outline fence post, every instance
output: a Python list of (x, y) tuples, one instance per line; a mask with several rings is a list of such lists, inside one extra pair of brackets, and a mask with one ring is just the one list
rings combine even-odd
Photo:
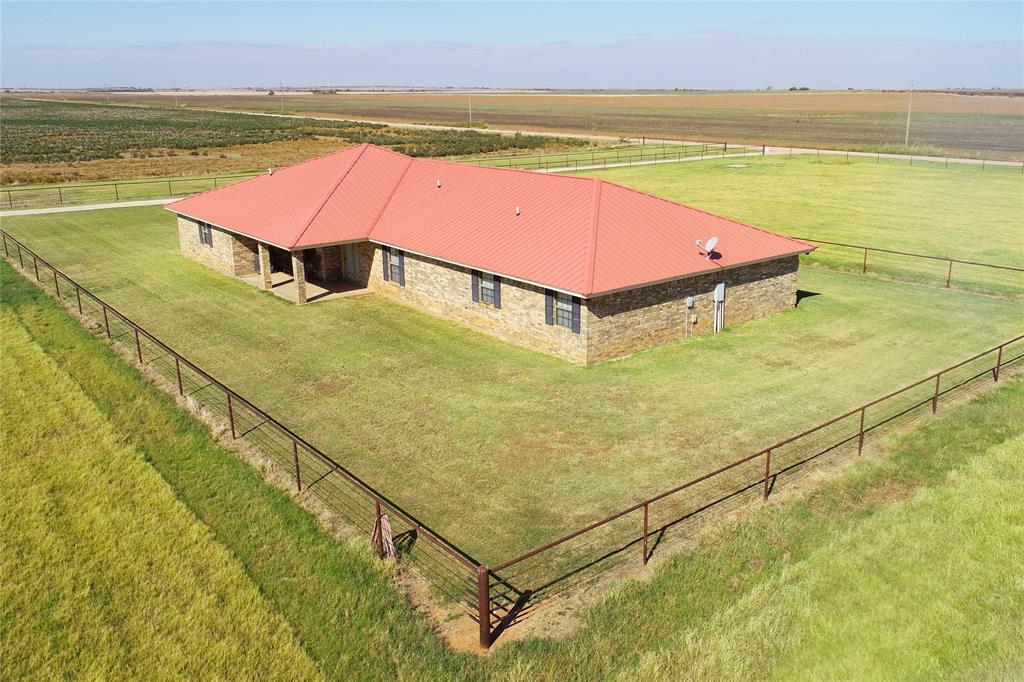
[(937, 404), (939, 392), (941, 373), (936, 374), (935, 381), (935, 385), (934, 392), (932, 400), (932, 411), (934, 415), (937, 411)]
[(23, 260), (21, 246), (18, 242), (17, 247), (19, 262), (21, 269), (24, 269), (24, 265)]
[(0, 237), (2, 237), (5, 256), (10, 257), (9, 252), (9, 251), (6, 239), (6, 234), (0, 234)]
[(81, 295), (80, 288), (76, 283), (75, 285), (76, 297), (78, 310), (80, 315), (84, 316), (81, 300)]
[(868, 255), (868, 249), (864, 247), (864, 252), (862, 268), (862, 274), (866, 274)]
[(762, 147), (762, 155), (763, 157), (766, 153), (766, 145), (763, 144)]
[[(298, 492), (302, 492), (302, 487), (300, 469), (298, 455), (298, 448), (297, 441), (293, 438), (293, 458), (294, 462), (296, 483)], [(378, 519), (379, 517), (379, 511), (378, 513)]]
[(858, 455), (861, 455), (862, 453), (864, 441), (864, 428), (866, 407), (862, 407), (860, 411), (860, 423), (859, 427), (858, 450)]
[(997, 361), (994, 372), (994, 381), (998, 384), (1001, 365), (1001, 358), (1003, 346), (999, 345), (997, 353)]
[(947, 275), (946, 288), (950, 288), (951, 284), (951, 273), (953, 265), (953, 261), (954, 260), (950, 259), (949, 264)]
[(643, 551), (642, 562), (645, 566), (648, 562), (648, 529), (649, 505), (646, 501), (643, 506)]
[(764, 489), (763, 494), (763, 499), (767, 501), (769, 494), (770, 469), (772, 449), (770, 449), (766, 451), (765, 464)]
[(168, 189), (168, 197), (171, 197), (172, 195), (171, 186), (171, 182), (169, 179), (167, 183)]
[(236, 434), (233, 415), (233, 411), (231, 395), (229, 391), (225, 389), (227, 400), (227, 408), (228, 412), (231, 435), (232, 439), (236, 439)]
[(35, 274), (35, 278), (37, 279), (37, 283), (41, 281), (38, 269), (38, 262), (36, 257), (34, 253), (32, 255)]
[[(8, 193), (9, 208), (13, 208), (13, 204), (12, 193), (8, 190), (7, 195)], [(1024, 168), (1024, 166), (1021, 167)]]
[(215, 176), (213, 179), (214, 183), (214, 188), (216, 189), (218, 186), (217, 182), (218, 180), (219, 179)]
[(55, 288), (55, 293), (58, 299), (62, 298), (60, 294), (58, 274), (55, 268), (53, 268), (53, 272)]
[(117, 183), (114, 183), (113, 186), (115, 194), (115, 201), (119, 201), (119, 196), (118, 187)]
[(491, 642), (490, 615), (489, 575), (489, 568), (485, 565), (478, 566), (478, 611), (479, 633), (479, 643), (482, 649), (489, 649)]
[(62, 192), (60, 187), (57, 187), (59, 202), (60, 205), (63, 205)]
[(104, 323), (108, 339), (112, 339), (110, 329), (108, 315), (106, 305), (101, 303), (103, 311)]
[(183, 384), (181, 374), (180, 365), (180, 361), (177, 355), (175, 355), (175, 361), (177, 381), (179, 391), (179, 395), (183, 395)]
[(137, 351), (138, 359), (141, 365), (143, 363), (143, 359), (141, 350), (141, 346), (139, 336), (139, 332), (137, 327), (133, 327), (134, 332)]

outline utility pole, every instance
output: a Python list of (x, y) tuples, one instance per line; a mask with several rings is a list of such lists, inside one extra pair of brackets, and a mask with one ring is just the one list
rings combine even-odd
[(280, 84), (279, 91), (281, 99), (281, 108), (280, 110), (282, 114), (284, 111), (284, 98), (283, 85), (283, 81), (281, 81)]
[(906, 124), (905, 135), (905, 146), (909, 146), (909, 136), (911, 120), (911, 115), (913, 92), (913, 83), (911, 80), (908, 103)]
[(469, 119), (470, 125), (472, 122), (472, 93), (468, 93), (469, 103)]

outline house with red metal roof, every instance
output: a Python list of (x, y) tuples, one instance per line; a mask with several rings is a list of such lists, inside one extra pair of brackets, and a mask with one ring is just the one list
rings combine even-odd
[(231, 276), (240, 277), (301, 303), (364, 292), (385, 295), (500, 338), (580, 363), (593, 363), (678, 339), (710, 332), (795, 305), (798, 259), (813, 248), (803, 242), (599, 179), (462, 164), (407, 156), (366, 143), (171, 203), (166, 208), (177, 215), (182, 253)]

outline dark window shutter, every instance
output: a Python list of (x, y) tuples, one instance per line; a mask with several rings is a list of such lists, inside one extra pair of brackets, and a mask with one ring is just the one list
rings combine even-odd
[(581, 300), (577, 297), (572, 297), (572, 322), (571, 331), (579, 335), (581, 326)]
[(479, 302), (480, 278), (480, 273), (475, 270), (471, 270), (471, 298), (474, 303)]
[(500, 277), (494, 275), (494, 308), (499, 309), (501, 308), (501, 282)]
[(401, 286), (405, 287), (405, 264), (404, 251), (398, 250), (399, 268), (399, 275), (398, 282)]
[(554, 303), (555, 295), (553, 291), (549, 290), (545, 290), (544, 294), (545, 296), (545, 323), (548, 325), (554, 325)]
[(205, 244), (205, 236), (204, 227), (203, 223), (199, 222), (197, 224), (198, 229), (198, 233), (199, 239), (201, 244)]
[(390, 248), (382, 245), (381, 249), (383, 265), (383, 279), (386, 281), (390, 281)]

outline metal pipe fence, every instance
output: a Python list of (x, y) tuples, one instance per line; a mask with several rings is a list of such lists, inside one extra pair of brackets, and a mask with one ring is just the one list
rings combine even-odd
[(690, 143), (680, 142), (649, 146), (645, 145), (541, 155), (524, 155), (470, 159), (458, 162), (476, 165), (550, 172), (571, 172), (585, 170), (684, 160), (688, 158), (717, 158), (732, 156), (765, 155), (765, 145), (731, 145), (727, 142), (717, 143)]
[(21, 242), (0, 229), (4, 255), (34, 277), (39, 286), (79, 313), (84, 323), (134, 356), (135, 360), (164, 379), (172, 392), (185, 397), (227, 426), (231, 439), (244, 441), (277, 464), (277, 469), (291, 479), (298, 494), (311, 494), (373, 540), (380, 553), (379, 536), (374, 534), (384, 513), (390, 514), (399, 558), (413, 566), (444, 599), (461, 606), (478, 622), (480, 646), (487, 649), (500, 634), (543, 600), (586, 584), (620, 564), (646, 565), (651, 557), (674, 543), (692, 537), (722, 515), (751, 502), (768, 499), (783, 483), (793, 482), (838, 459), (862, 454), (869, 439), (938, 411), (940, 406), (1024, 369), (1024, 333), (772, 445), (637, 502), (509, 560), (490, 567), (480, 563), (304, 439), (33, 252)]
[(116, 202), (137, 199), (170, 198), (218, 188), (235, 181), (259, 175), (261, 171), (247, 171), (220, 176), (192, 178), (163, 178), (159, 179), (70, 184), (46, 187), (22, 188), (5, 188), (0, 195), (0, 206), (8, 209), (31, 208), (45, 206), (79, 205), (89, 203)]
[[(943, 256), (924, 254), (860, 245), (800, 237), (794, 237), (802, 241), (845, 250), (850, 254), (855, 253), (857, 257), (845, 258), (841, 255), (836, 263), (846, 269), (866, 274), (869, 269), (869, 253), (882, 254), (888, 258), (881, 262), (876, 259), (870, 262), (871, 269), (879, 274), (906, 277), (909, 273), (914, 279), (937, 284), (941, 282), (945, 288), (960, 288), (978, 291), (1024, 294), (1024, 268), (1004, 265), (972, 261)], [(910, 271), (901, 263), (906, 259), (910, 259), (916, 266)], [(933, 263), (938, 267), (930, 269), (919, 266), (921, 261)]]
[(388, 514), (398, 555), (417, 569), (444, 598), (474, 613), (476, 608), (476, 561), (425, 525), (411, 514), (236, 391), (232, 389), (54, 266), (5, 231), (0, 230), (4, 255), (34, 277), (38, 284), (80, 315), (84, 323), (131, 354), (140, 365), (154, 372), (168, 383), (171, 391), (188, 398), (201, 410), (226, 425), (232, 441), (244, 441), (277, 465), (278, 469), (292, 480), (297, 494), (315, 495), (320, 502), (369, 536), (380, 523), (383, 514)]

